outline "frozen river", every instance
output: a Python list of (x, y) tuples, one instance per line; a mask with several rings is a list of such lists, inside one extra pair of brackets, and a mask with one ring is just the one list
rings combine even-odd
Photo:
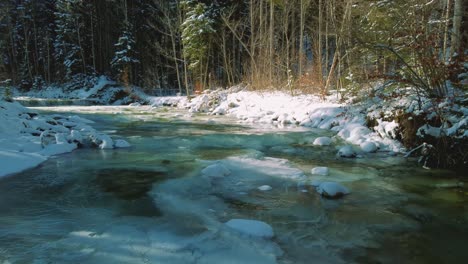
[[(42, 113), (57, 113), (78, 115), (97, 122), (92, 126), (115, 137), (125, 139), (132, 144), (132, 148), (111, 150), (82, 149), (52, 158), (37, 168), (0, 180), (0, 263), (296, 263), (457, 263), (468, 258), (468, 183), (453, 172), (437, 170), (425, 170), (401, 157), (391, 156), (386, 153), (368, 154), (356, 159), (336, 158), (337, 149), (344, 143), (338, 140), (325, 147), (312, 146), (311, 141), (320, 136), (334, 136), (333, 132), (292, 127), (279, 128), (270, 126), (245, 124), (231, 118), (195, 115), (177, 109), (140, 107), (74, 107), (38, 107)], [(272, 226), (275, 234), (272, 239), (256, 238), (236, 232), (223, 224), (232, 219), (249, 219), (262, 221)], [(351, 194), (336, 200), (323, 199), (308, 183), (314, 180), (336, 181), (350, 189)], [(214, 179), (202, 175), (201, 171), (211, 164), (221, 164), (231, 172), (228, 176)], [(324, 165), (330, 169), (329, 177), (312, 175), (311, 168)], [(259, 191), (258, 186), (271, 185), (270, 191)]]

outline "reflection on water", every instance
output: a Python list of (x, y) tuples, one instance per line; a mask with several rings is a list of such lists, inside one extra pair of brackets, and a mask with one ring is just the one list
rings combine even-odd
[[(358, 159), (337, 159), (335, 154), (340, 142), (328, 147), (316, 147), (309, 144), (318, 136), (332, 136), (329, 131), (294, 128), (274, 129), (269, 126), (252, 127), (223, 116), (214, 120), (202, 115), (188, 116), (186, 112), (109, 107), (82, 113), (83, 117), (96, 121), (96, 128), (112, 132), (114, 137), (127, 139), (134, 146), (130, 149), (110, 150), (80, 150), (51, 159), (38, 168), (0, 180), (0, 262), (15, 263), (220, 263), (229, 259), (237, 263), (455, 263), (468, 258), (468, 253), (464, 248), (468, 241), (468, 191), (465, 183), (452, 172), (424, 170), (400, 157), (392, 157), (384, 153), (371, 154)], [(271, 241), (257, 240), (235, 234), (221, 224), (234, 218), (246, 218), (264, 221), (273, 226), (276, 237)], [(341, 182), (353, 192), (339, 200), (322, 199), (311, 187), (298, 188), (297, 172), (301, 172), (307, 180), (328, 180)], [(201, 176), (200, 170), (218, 160), (232, 172), (229, 176), (214, 180)], [(330, 176), (313, 176), (309, 171), (316, 166), (330, 167)], [(270, 185), (273, 189), (264, 193), (256, 188), (262, 185)], [(67, 108), (53, 108), (59, 112), (72, 111)]]

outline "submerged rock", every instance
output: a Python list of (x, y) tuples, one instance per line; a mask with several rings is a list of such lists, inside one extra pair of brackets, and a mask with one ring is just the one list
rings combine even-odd
[(114, 147), (117, 148), (126, 148), (131, 147), (131, 144), (126, 141), (121, 139), (118, 139), (114, 141)]
[(255, 220), (239, 219), (232, 219), (225, 223), (226, 225), (227, 226), (243, 234), (244, 234), (255, 237), (262, 238), (271, 239), (274, 235), (273, 229), (271, 226), (264, 222)]
[(210, 165), (203, 169), (202, 172), (203, 176), (211, 178), (221, 178), (230, 174), (231, 173), (230, 170), (220, 163), (216, 163), (211, 165)]
[(135, 169), (110, 169), (103, 169), (97, 172), (95, 182), (104, 192), (109, 192), (124, 200), (134, 200), (139, 199), (145, 196), (147, 192), (151, 190), (153, 183), (167, 179), (166, 173), (158, 171), (143, 170)]
[(352, 146), (347, 145), (340, 148), (337, 155), (340, 157), (348, 158), (352, 158), (356, 157), (356, 153), (353, 149)]
[(323, 197), (332, 199), (337, 198), (339, 198), (350, 193), (350, 191), (345, 187), (335, 182), (322, 182), (316, 187), (316, 191), (323, 196)]

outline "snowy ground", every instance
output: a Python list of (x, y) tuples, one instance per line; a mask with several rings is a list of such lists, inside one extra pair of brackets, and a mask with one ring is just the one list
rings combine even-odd
[(0, 177), (10, 175), (37, 166), (51, 156), (70, 152), (79, 147), (96, 146), (102, 149), (118, 147), (127, 147), (129, 144), (121, 140), (113, 141), (108, 135), (98, 132), (89, 125), (94, 122), (75, 116), (62, 116), (58, 115), (48, 116), (42, 116), (33, 110), (24, 107), (16, 102), (9, 102), (5, 101), (0, 98)]

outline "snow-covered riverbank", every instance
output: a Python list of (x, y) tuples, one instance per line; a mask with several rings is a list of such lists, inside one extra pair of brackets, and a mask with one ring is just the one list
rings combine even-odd
[[(283, 92), (248, 91), (242, 87), (235, 87), (225, 90), (219, 89), (205, 92), (190, 99), (184, 96), (160, 97), (149, 96), (137, 89), (131, 89), (133, 95), (121, 94), (118, 100), (115, 95), (127, 90), (101, 76), (91, 88), (83, 88), (67, 93), (59, 87), (49, 88), (41, 91), (15, 95), (54, 99), (72, 99), (92, 101), (99, 97), (99, 104), (126, 105), (133, 108), (147, 103), (153, 107), (170, 106), (188, 110), (193, 113), (206, 113), (212, 115), (229, 115), (249, 124), (271, 124), (281, 127), (289, 125), (325, 129), (337, 132), (334, 137), (314, 139), (309, 143), (315, 145), (324, 145), (337, 144), (337, 156), (354, 157), (374, 152), (383, 152), (392, 155), (409, 151), (401, 144), (404, 139), (408, 147), (408, 138), (404, 138), (408, 123), (414, 123), (412, 137), (421, 137), (420, 142), (426, 136), (440, 137), (445, 135), (459, 139), (468, 138), (468, 109), (453, 99), (448, 99), (435, 106), (430, 100), (417, 97), (411, 93), (411, 89), (401, 91), (402, 94), (390, 94), (375, 89), (367, 96), (351, 97), (346, 101), (340, 100), (341, 95), (333, 93), (324, 99), (316, 95), (304, 94), (292, 96)], [(37, 152), (48, 155), (41, 147), (42, 143), (37, 135), (50, 128), (52, 122), (65, 128), (65, 134), (75, 130), (73, 127), (66, 127), (63, 122), (83, 120), (68, 120), (64, 116), (62, 121), (52, 120), (40, 122), (48, 123), (48, 127), (39, 127), (35, 124), (32, 132), (29, 123), (36, 123), (36, 114), (28, 115), (28, 110), (12, 103), (10, 107), (15, 114), (3, 114), (1, 118), (9, 117), (11, 122), (17, 125), (26, 120), (24, 125), (9, 132), (1, 131), (2, 135), (8, 133), (17, 135), (12, 142), (11, 135), (1, 137), (4, 142), (0, 148), (4, 149), (14, 145), (12, 150), (23, 154), (15, 153), (15, 158), (9, 153), (10, 159), (27, 159), (26, 164), (38, 164), (43, 157), (36, 156)], [(67, 144), (60, 147), (60, 152), (66, 152), (76, 148), (72, 134), (66, 136)], [(430, 126), (436, 122), (429, 120), (438, 117), (435, 113), (443, 113), (446, 119), (439, 127)], [(32, 142), (34, 147), (29, 147), (22, 151), (25, 133), (36, 134), (25, 140)], [(3, 122), (1, 130), (7, 130), (8, 122)], [(53, 134), (62, 133), (61, 128)], [(151, 107), (147, 107), (144, 111), (151, 111)], [(418, 124), (413, 118), (420, 119)], [(57, 139), (55, 143), (59, 143), (62, 139)], [(28, 157), (26, 153), (34, 153)]]
[(79, 147), (93, 146), (97, 146), (102, 149), (126, 146), (129, 144), (121, 140), (114, 141), (106, 134), (100, 133), (91, 127), (92, 121), (76, 116), (63, 116), (59, 115), (47, 116), (41, 116), (35, 111), (24, 107), (20, 104), (16, 102), (8, 102), (0, 99), (0, 177), (10, 175), (37, 166), (51, 156), (70, 152)]
[[(154, 106), (175, 106), (187, 109), (192, 112), (203, 112), (214, 115), (231, 115), (249, 123), (270, 123), (281, 127), (290, 124), (313, 128), (329, 129), (337, 133), (333, 138), (317, 140), (314, 144), (323, 145), (339, 140), (344, 140), (348, 145), (338, 151), (339, 156), (352, 157), (371, 152), (386, 152), (390, 155), (397, 153), (406, 153), (421, 157), (424, 165), (451, 168), (467, 166), (466, 156), (462, 153), (468, 138), (468, 108), (464, 106), (466, 102), (465, 97), (461, 91), (454, 91), (454, 96), (439, 100), (422, 97), (410, 87), (404, 89), (388, 91), (385, 85), (380, 85), (359, 96), (352, 96), (347, 100), (340, 100), (342, 95), (334, 93), (324, 98), (315, 95), (305, 94), (292, 96), (283, 92), (272, 92), (246, 91), (239, 87), (234, 87), (227, 90), (206, 91), (190, 100), (184, 97), (155, 97), (147, 99)], [(412, 148), (424, 143), (428, 143), (426, 149), (408, 153), (405, 146)]]
[[(192, 112), (204, 112), (215, 115), (231, 115), (249, 123), (270, 123), (281, 127), (287, 125), (298, 125), (313, 128), (327, 129), (337, 132), (336, 139), (341, 139), (353, 146), (352, 151), (365, 152), (386, 151), (390, 153), (405, 152), (404, 147), (395, 138), (398, 125), (394, 122), (379, 121), (378, 125), (372, 130), (366, 126), (366, 110), (367, 106), (355, 105), (340, 103), (336, 95), (330, 96), (323, 100), (317, 96), (311, 95), (303, 95), (293, 96), (280, 92), (256, 92), (225, 90), (218, 90), (205, 93), (194, 98), (190, 101), (185, 97), (154, 97), (150, 99), (153, 106), (175, 106), (188, 109)], [(330, 139), (322, 139), (313, 144), (330, 144)]]

